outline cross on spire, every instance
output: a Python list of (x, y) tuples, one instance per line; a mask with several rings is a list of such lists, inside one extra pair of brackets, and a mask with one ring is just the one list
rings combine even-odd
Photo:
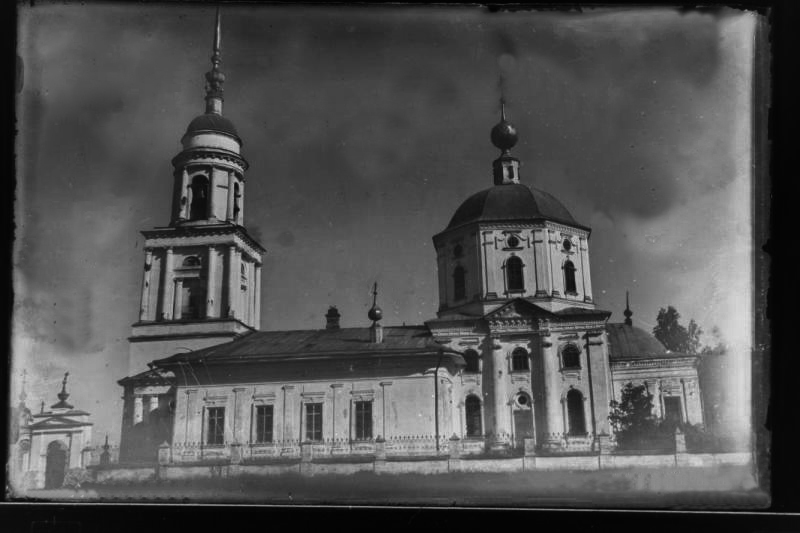
[(211, 71), (207, 72), (205, 76), (206, 80), (206, 114), (222, 115), (223, 89), (225, 76), (219, 69), (221, 61), (221, 24), (220, 9), (218, 6), (216, 12), (215, 28), (213, 44), (213, 52), (211, 57), (212, 67)]
[(632, 322), (631, 318), (633, 314), (633, 313), (630, 308), (629, 303), (629, 291), (626, 291), (626, 307), (623, 313), (626, 318), (625, 317), (624, 323), (625, 325), (632, 326)]

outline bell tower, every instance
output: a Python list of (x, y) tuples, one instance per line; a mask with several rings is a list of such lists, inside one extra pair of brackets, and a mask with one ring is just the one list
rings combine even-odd
[(182, 351), (194, 350), (227, 341), (260, 327), (260, 275), (264, 248), (249, 235), (244, 225), (245, 174), (249, 165), (241, 154), (242, 142), (232, 122), (222, 114), (225, 76), (221, 71), (221, 35), (220, 16), (217, 10), (210, 71), (205, 74), (205, 112), (192, 120), (181, 140), (182, 150), (173, 159), (172, 205), (169, 225), (143, 231), (145, 251), (139, 319), (132, 327), (129, 369), (131, 374), (143, 371), (152, 360)]

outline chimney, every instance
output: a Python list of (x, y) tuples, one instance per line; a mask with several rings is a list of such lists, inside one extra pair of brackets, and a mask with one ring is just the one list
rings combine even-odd
[(326, 329), (340, 329), (340, 314), (335, 306), (330, 306), (325, 316), (326, 320)]

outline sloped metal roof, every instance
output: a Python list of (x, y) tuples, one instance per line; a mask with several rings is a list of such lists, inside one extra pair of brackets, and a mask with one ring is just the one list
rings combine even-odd
[(210, 131), (226, 133), (239, 139), (238, 133), (233, 123), (227, 118), (221, 115), (209, 113), (197, 116), (192, 120), (187, 128), (187, 134), (203, 131)]
[(475, 222), (534, 220), (541, 219), (550, 220), (588, 229), (576, 221), (565, 207), (554, 197), (548, 193), (522, 184), (505, 184), (494, 186), (479, 192), (466, 199), (456, 211), (447, 227), (449, 229)]
[(640, 328), (622, 323), (605, 324), (608, 335), (609, 349), (609, 359), (613, 361), (635, 359), (646, 359), (667, 358), (686, 357), (686, 354), (670, 352), (651, 334)]
[(371, 343), (369, 327), (311, 330), (277, 331), (261, 331), (250, 333), (230, 342), (221, 344), (187, 353), (180, 353), (155, 362), (159, 365), (168, 365), (174, 362), (200, 360), (210, 362), (223, 360), (277, 358), (288, 356), (340, 355), (351, 356), (360, 354), (427, 353), (444, 348), (434, 341), (429, 329), (425, 326), (383, 327), (383, 343)]

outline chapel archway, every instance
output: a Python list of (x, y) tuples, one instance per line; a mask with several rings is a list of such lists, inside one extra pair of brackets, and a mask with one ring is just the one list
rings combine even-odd
[(63, 484), (65, 478), (67, 465), (67, 455), (68, 447), (61, 441), (52, 441), (47, 448), (45, 478), (45, 488), (48, 489), (60, 488)]
[(512, 403), (515, 447), (519, 449), (524, 448), (524, 440), (534, 438), (534, 432), (533, 407), (530, 395), (524, 392), (520, 392), (516, 394)]

